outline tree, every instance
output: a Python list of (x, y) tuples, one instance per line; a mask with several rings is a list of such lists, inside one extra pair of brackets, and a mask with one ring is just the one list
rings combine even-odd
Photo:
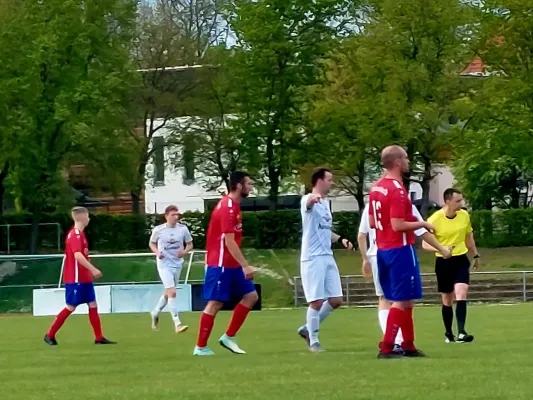
[(11, 169), (9, 177), (13, 190), (24, 208), (33, 214), (31, 251), (36, 252), (38, 236), (38, 225), (43, 211), (53, 209), (54, 199), (59, 199), (64, 182), (61, 172), (72, 154), (85, 154), (89, 144), (99, 146), (101, 135), (109, 134), (126, 121), (126, 110), (134, 85), (135, 71), (130, 60), (129, 49), (133, 31), (136, 5), (134, 1), (116, 0), (103, 3), (90, 0), (65, 2), (57, 0), (43, 2), (23, 1), (1, 39), (2, 45), (12, 49), (12, 57), (2, 73), (2, 81), (13, 88), (12, 92), (16, 105), (10, 110), (18, 122), (13, 128), (13, 139), (10, 160)]
[(255, 152), (249, 156), (251, 170), (260, 170), (268, 184), (271, 207), (275, 209), (282, 180), (294, 174), (293, 149), (300, 144), (304, 130), (303, 123), (307, 87), (316, 82), (319, 59), (323, 57), (335, 32), (331, 22), (340, 12), (339, 2), (328, 0), (269, 0), (254, 2), (235, 0), (228, 9), (226, 17), (236, 38), (237, 44), (233, 74), (238, 96), (236, 111), (239, 117), (239, 126), (235, 124), (234, 129), (247, 133), (247, 147)]

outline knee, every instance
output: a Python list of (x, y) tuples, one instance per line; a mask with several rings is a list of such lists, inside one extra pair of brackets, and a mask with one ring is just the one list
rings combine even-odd
[(442, 297), (442, 304), (445, 306), (449, 306), (450, 308), (453, 304), (453, 293), (449, 293), (451, 294), (443, 294)]
[(214, 301), (209, 301), (206, 306), (204, 310), (204, 313), (215, 316), (222, 307), (223, 303)]
[(253, 293), (249, 293), (243, 297), (242, 302), (243, 304), (249, 308), (251, 308), (256, 304), (259, 299), (257, 292), (251, 292)]
[(166, 294), (164, 295), (168, 298), (175, 298), (177, 294), (176, 289), (174, 288), (169, 288), (171, 289), (166, 289)]
[(314, 309), (312, 310), (318, 311), (320, 310), (322, 305), (324, 302), (324, 300), (320, 299), (321, 300), (317, 300), (310, 302), (309, 303), (309, 308)]
[[(66, 304), (66, 309), (70, 311), (70, 312), (74, 312), (76, 309), (76, 307), (75, 306), (67, 305)], [(89, 306), (90, 308), (90, 305)]]
[(334, 297), (336, 298), (332, 298), (328, 299), (329, 302), (332, 308), (336, 309), (340, 307), (343, 303), (343, 298), (341, 297)]

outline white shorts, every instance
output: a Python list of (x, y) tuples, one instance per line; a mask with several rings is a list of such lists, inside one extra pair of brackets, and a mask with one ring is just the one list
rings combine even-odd
[(172, 288), (176, 288), (178, 284), (182, 269), (181, 267), (177, 268), (158, 268), (158, 272), (162, 283), (165, 289)]
[(371, 266), (372, 270), (373, 280), (375, 288), (376, 296), (380, 297), (383, 296), (383, 291), (380, 283), (379, 276), (378, 265), (377, 260), (377, 256), (368, 256)]
[(305, 261), (301, 261), (301, 273), (302, 285), (307, 303), (318, 300), (323, 300), (334, 297), (343, 297), (341, 280), (339, 271), (333, 256), (328, 255), (317, 256)]

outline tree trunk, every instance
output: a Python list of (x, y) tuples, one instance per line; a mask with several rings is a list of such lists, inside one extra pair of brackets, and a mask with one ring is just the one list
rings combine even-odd
[(269, 196), (269, 207), (270, 211), (275, 211), (278, 207), (279, 185), (279, 176), (278, 172), (273, 169), (269, 169), (269, 179), (270, 183)]
[(130, 195), (131, 195), (132, 204), (131, 209), (132, 213), (137, 215), (140, 214), (140, 199), (141, 191), (140, 189), (136, 189), (131, 191)]
[(138, 169), (138, 186), (130, 192), (132, 202), (132, 206), (131, 210), (133, 214), (139, 215), (141, 212), (140, 202), (141, 196), (145, 187), (145, 180), (146, 168), (148, 161), (147, 156), (148, 148), (146, 148), (144, 153), (141, 157)]
[(39, 249), (39, 224), (41, 220), (41, 212), (38, 208), (34, 208), (32, 214), (31, 228), (30, 235), (30, 248), (29, 250), (30, 254), (37, 254)]
[(358, 180), (356, 186), (356, 193), (355, 197), (358, 204), (359, 210), (362, 212), (365, 206), (364, 198), (365, 194), (364, 188), (364, 184), (366, 176), (365, 167), (365, 158), (359, 161), (357, 168)]
[(0, 215), (3, 214), (4, 210), (4, 203), (5, 187), (4, 182), (7, 177), (9, 170), (9, 163), (7, 162), (6, 161), (0, 173)]
[(420, 213), (424, 219), (427, 219), (429, 212), (429, 199), (430, 185), (432, 178), (432, 165), (430, 160), (428, 157), (424, 157), (424, 173), (421, 184), (422, 190), (422, 201)]

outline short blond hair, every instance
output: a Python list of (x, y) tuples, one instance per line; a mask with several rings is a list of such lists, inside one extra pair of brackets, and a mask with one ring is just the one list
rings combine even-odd
[(89, 214), (89, 212), (87, 208), (79, 206), (78, 206), (71, 208), (71, 215), (74, 220), (78, 219), (76, 218), (83, 214)]

